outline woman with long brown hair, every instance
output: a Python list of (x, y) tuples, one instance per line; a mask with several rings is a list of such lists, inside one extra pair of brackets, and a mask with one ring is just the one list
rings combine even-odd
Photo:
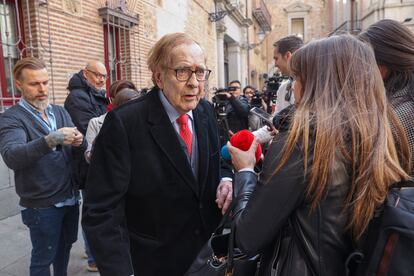
[[(373, 24), (364, 31), (358, 35), (360, 39), (369, 43), (373, 48), (376, 60), (382, 76), (386, 90), (386, 94), (392, 105), (397, 116), (400, 120), (406, 132), (411, 151), (411, 165), (414, 164), (414, 68), (414, 33), (405, 25), (397, 21), (388, 19), (384, 19)], [(414, 167), (412, 165), (411, 169), (411, 175), (414, 176)]]
[(288, 131), (279, 133), (273, 142), (265, 158), (262, 172), (258, 178), (252, 170), (255, 162), (254, 153), (256, 142), (247, 153), (228, 145), (236, 171), (234, 189), (236, 205), (234, 212), (236, 241), (239, 248), (248, 255), (262, 254), (261, 266), (259, 275), (345, 275), (345, 259), (352, 250), (352, 243), (360, 238), (377, 208), (384, 200), (391, 184), (410, 178), (407, 173), (409, 154), (406, 140), (395, 144), (393, 131), (403, 138), (403, 131), (392, 111), (388, 106), (384, 88), (373, 52), (369, 46), (350, 36), (334, 36), (309, 43), (295, 52), (290, 62), (295, 81), (293, 85), (296, 109)]

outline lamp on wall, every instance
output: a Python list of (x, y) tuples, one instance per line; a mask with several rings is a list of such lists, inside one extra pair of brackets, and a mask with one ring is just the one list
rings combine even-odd
[(209, 13), (208, 20), (211, 22), (216, 22), (224, 18), (228, 13), (228, 11), (224, 10), (217, 11), (217, 8), (216, 11), (212, 13)]
[(260, 31), (257, 33), (256, 34), (258, 41), (258, 43), (252, 43), (248, 45), (248, 49), (250, 50), (253, 49), (262, 44), (266, 37), (268, 33), (269, 32), (262, 31)]
[(215, 1), (215, 11), (211, 13), (208, 14), (208, 20), (211, 22), (216, 22), (222, 19), (227, 15), (231, 14), (239, 5), (239, 4), (238, 0), (235, 2), (237, 3), (230, 3), (231, 7), (229, 8), (222, 8), (222, 6), (219, 10), (217, 3)]

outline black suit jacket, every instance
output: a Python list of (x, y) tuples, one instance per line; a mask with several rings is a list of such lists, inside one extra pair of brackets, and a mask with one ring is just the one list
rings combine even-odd
[(86, 196), (82, 223), (94, 257), (102, 276), (128, 275), (183, 275), (220, 220), (221, 215), (215, 203), (216, 188), (219, 182), (219, 145), (216, 121), (211, 106), (202, 99), (193, 113), (198, 142), (199, 176), (194, 176), (186, 156), (180, 145), (179, 138), (170, 121), (159, 99), (158, 88), (143, 97), (126, 104), (109, 113), (95, 144), (86, 187)]

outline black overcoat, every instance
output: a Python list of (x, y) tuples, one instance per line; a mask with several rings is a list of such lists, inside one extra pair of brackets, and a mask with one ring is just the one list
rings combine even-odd
[(198, 175), (194, 176), (187, 158), (180, 145), (179, 139), (159, 98), (158, 89), (154, 89), (145, 96), (117, 108), (108, 114), (95, 144), (86, 187), (86, 196), (82, 223), (100, 272), (101, 276), (158, 275), (183, 275), (220, 220), (220, 213), (215, 203), (216, 190), (219, 182), (219, 145), (216, 121), (212, 107), (202, 99), (193, 113), (198, 145), (199, 168)]

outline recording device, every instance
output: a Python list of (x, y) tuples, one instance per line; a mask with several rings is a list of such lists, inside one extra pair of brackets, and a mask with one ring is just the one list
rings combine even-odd
[(272, 105), (276, 104), (277, 96), (277, 92), (283, 80), (287, 80), (289, 78), (288, 76), (284, 76), (279, 73), (275, 74), (269, 78), (267, 74), (264, 74), (265, 81), (266, 87), (266, 102), (268, 109), (267, 111), (270, 113), (272, 112)]
[[(234, 134), (230, 139), (230, 141), (231, 145), (244, 151), (248, 151), (253, 142), (254, 138), (254, 137), (253, 133), (247, 130), (242, 130)], [(221, 155), (225, 160), (230, 161), (231, 157), (228, 151), (227, 145), (224, 145), (221, 150)], [(256, 164), (259, 162), (262, 154), (262, 149), (260, 145), (260, 143), (257, 147), (255, 154), (256, 160)]]
[(262, 100), (264, 96), (264, 94), (259, 92), (257, 89), (254, 93), (250, 102), (250, 106), (255, 107), (256, 107), (260, 108), (262, 105)]
[(214, 92), (214, 95), (212, 99), (214, 106), (222, 107), (227, 105), (229, 102), (228, 98), (227, 98), (226, 94), (222, 93), (225, 92), (232, 93), (232, 92), (237, 90), (237, 87), (235, 87), (229, 86), (231, 87), (223, 88), (213, 88)]
[(212, 99), (214, 109), (217, 116), (217, 122), (219, 127), (219, 131), (220, 139), (221, 142), (226, 141), (229, 139), (229, 130), (230, 130), (227, 119), (226, 107), (229, 103), (229, 100), (224, 92), (231, 93), (237, 90), (237, 87), (235, 87), (229, 86), (231, 87), (223, 88), (213, 88), (214, 92), (214, 95)]
[(262, 109), (257, 107), (253, 107), (250, 111), (250, 113), (260, 118), (264, 123), (272, 128), (273, 128), (272, 117), (271, 115)]

